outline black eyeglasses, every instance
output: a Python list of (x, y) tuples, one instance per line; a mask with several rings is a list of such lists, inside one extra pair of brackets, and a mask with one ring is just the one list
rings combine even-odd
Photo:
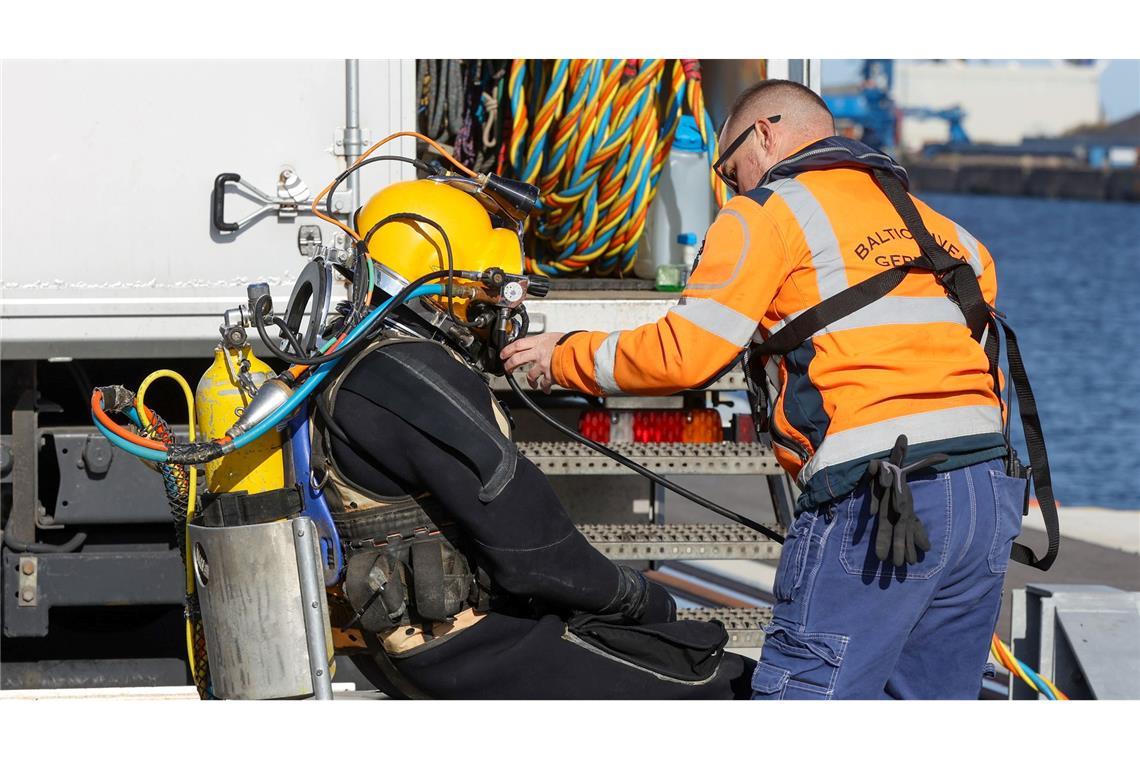
[[(731, 175), (722, 171), (721, 167), (730, 157), (746, 140), (752, 134), (756, 127), (755, 122), (737, 137), (719, 157), (714, 164), (713, 169), (717, 176), (736, 194), (739, 190), (735, 177), (735, 169)], [(781, 115), (777, 114), (766, 118), (770, 123), (774, 124), (780, 121)]]

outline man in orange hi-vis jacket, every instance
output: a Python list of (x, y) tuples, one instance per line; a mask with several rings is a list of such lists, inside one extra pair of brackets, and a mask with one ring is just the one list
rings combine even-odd
[(726, 121), (717, 171), (736, 193), (712, 223), (680, 301), (661, 320), (632, 330), (538, 335), (513, 342), (501, 353), (508, 372), (528, 363), (530, 385), (549, 391), (552, 384), (596, 395), (663, 395), (702, 385), (743, 356), (754, 398), (754, 420), (766, 424), (777, 457), (802, 490), (777, 572), (774, 616), (752, 684), (755, 698), (977, 698), (1012, 544), (1019, 531), (1027, 481), (1008, 474), (999, 376), (985, 350), (988, 317), (998, 291), (994, 263), (987, 249), (963, 228), (906, 193), (907, 172), (889, 157), (859, 142), (835, 136), (833, 118), (819, 95), (796, 83), (771, 79), (741, 94)]

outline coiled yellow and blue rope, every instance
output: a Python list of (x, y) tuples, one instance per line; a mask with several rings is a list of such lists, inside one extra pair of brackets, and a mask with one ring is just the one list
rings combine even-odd
[(701, 90), (699, 62), (687, 60), (514, 60), (507, 82), (513, 123), (505, 162), (512, 177), (538, 185), (543, 195), (533, 229), (541, 248), (527, 260), (528, 270), (553, 276), (591, 270), (596, 274), (621, 276), (632, 269), (648, 213), (682, 113), (686, 106), (693, 115), (707, 147), (712, 191), (720, 206), (727, 201), (728, 189), (710, 172), (717, 155), (715, 129), (705, 107)]

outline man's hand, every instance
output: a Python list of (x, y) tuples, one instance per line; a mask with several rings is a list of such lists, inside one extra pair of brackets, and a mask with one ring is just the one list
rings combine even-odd
[(531, 387), (549, 394), (553, 380), (551, 360), (555, 346), (564, 333), (544, 333), (531, 337), (527, 337), (511, 342), (500, 353), (506, 372), (513, 372), (516, 368), (529, 364), (527, 379)]

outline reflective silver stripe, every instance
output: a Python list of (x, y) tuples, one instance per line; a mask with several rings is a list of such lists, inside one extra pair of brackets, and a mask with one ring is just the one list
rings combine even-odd
[(956, 223), (954, 224), (959, 238), (971, 256), (970, 263), (976, 275), (979, 276), (983, 273), (983, 266), (981, 261), (978, 241), (963, 227)]
[(595, 381), (603, 392), (607, 394), (613, 394), (622, 392), (614, 377), (614, 369), (618, 344), (622, 331), (609, 333), (602, 343), (595, 354), (594, 363)]
[(728, 216), (736, 219), (741, 226), (743, 239), (743, 244), (734, 268), (732, 272), (727, 279), (719, 283), (689, 283), (686, 289), (693, 290), (719, 289), (732, 283), (738, 276), (746, 259), (750, 244), (750, 230), (742, 215), (733, 209), (721, 209), (721, 215)]
[(716, 336), (736, 346), (744, 346), (749, 342), (756, 330), (757, 321), (710, 298), (684, 298), (679, 304), (671, 308), (669, 312), (684, 318), (703, 330)]
[(802, 469), (798, 478), (803, 485), (815, 474), (825, 468), (891, 449), (899, 435), (907, 435), (909, 445), (972, 435), (1001, 432), (1001, 414), (997, 406), (966, 406), (902, 416), (835, 433), (828, 433), (813, 457)]
[(820, 299), (824, 300), (848, 287), (846, 269), (835, 234), (826, 212), (807, 188), (796, 179), (790, 178), (772, 183), (769, 188), (786, 202), (800, 226), (811, 253), (813, 266), (816, 271)]
[[(943, 323), (966, 324), (961, 309), (946, 297), (919, 297), (885, 296), (816, 332), (812, 337), (858, 328), (906, 324)], [(777, 333), (806, 310), (800, 310), (772, 326), (771, 335)]]
[(774, 399), (778, 396), (780, 387), (779, 370), (780, 364), (778, 358), (773, 356), (768, 358), (764, 366), (765, 373), (771, 386), (772, 398)]

